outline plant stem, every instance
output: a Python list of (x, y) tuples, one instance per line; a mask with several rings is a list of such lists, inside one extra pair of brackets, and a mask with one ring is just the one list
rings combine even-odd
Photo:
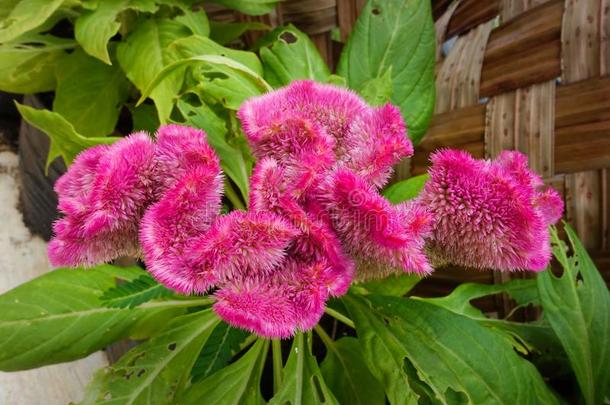
[(225, 181), (225, 194), (226, 196), (233, 205), (234, 208), (241, 210), (246, 210), (246, 208), (244, 204), (239, 197), (237, 193), (230, 182), (229, 180)]
[(321, 339), (328, 350), (330, 350), (335, 351), (334, 342), (332, 339), (326, 332), (319, 324), (318, 324), (314, 326), (314, 331), (318, 334)]
[(336, 319), (341, 322), (350, 327), (355, 329), (355, 325), (353, 321), (344, 315), (339, 312), (332, 309), (333, 308), (326, 307), (325, 309), (325, 313)]
[(277, 394), (281, 386), (283, 379), (283, 366), (281, 346), (281, 341), (278, 339), (273, 339), (271, 343), (272, 343), (273, 367), (274, 389), (274, 394)]
[(141, 308), (149, 308), (170, 306), (183, 307), (201, 306), (210, 305), (214, 303), (214, 299), (210, 298), (200, 298), (202, 299), (184, 300), (176, 300), (154, 301), (145, 303), (139, 306)]

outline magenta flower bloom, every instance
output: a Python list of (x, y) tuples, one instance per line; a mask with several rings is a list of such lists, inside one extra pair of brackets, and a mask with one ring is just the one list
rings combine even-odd
[(136, 133), (117, 142), (110, 146), (99, 146), (89, 149), (78, 155), (70, 169), (57, 181), (55, 189), (59, 197), (59, 210), (65, 215), (54, 224), (55, 235), (48, 246), (49, 259), (54, 266), (90, 266), (111, 260), (124, 255), (139, 255), (138, 225), (145, 208), (154, 198), (154, 185), (152, 179), (155, 170), (154, 159), (154, 143), (145, 133)]
[(468, 267), (504, 270), (525, 270), (542, 271), (548, 264), (551, 257), (548, 226), (559, 219), (563, 210), (563, 204), (558, 194), (552, 190), (541, 191), (542, 183), (541, 178), (528, 169), (526, 157), (518, 152), (504, 152), (494, 161), (475, 160), (467, 152), (444, 150), (434, 154), (431, 159), (430, 180), (426, 185), (419, 199), (419, 203), (429, 208), (436, 219), (432, 237), (428, 245), (435, 260)]

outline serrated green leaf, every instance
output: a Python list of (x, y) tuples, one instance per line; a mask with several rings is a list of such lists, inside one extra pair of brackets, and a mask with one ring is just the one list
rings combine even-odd
[(264, 78), (275, 88), (286, 85), (295, 80), (309, 79), (321, 82), (329, 81), (330, 71), (313, 43), (308, 36), (291, 25), (284, 27), (277, 28), (267, 35), (264, 41), (266, 45), (260, 49), (260, 55), (264, 65)]
[(236, 40), (246, 32), (252, 30), (261, 31), (271, 29), (268, 25), (258, 22), (228, 22), (210, 21), (210, 39), (221, 45), (226, 45)]
[(342, 53), (337, 70), (340, 75), (346, 77), (350, 87), (360, 91), (372, 80), (382, 77), (391, 67), (392, 85), (391, 102), (399, 106), (409, 129), (409, 136), (416, 145), (423, 137), (433, 113), (435, 94), (434, 69), (435, 63), (435, 32), (431, 12), (431, 3), (427, 0), (370, 0), (362, 10), (347, 44)]
[(342, 404), (384, 405), (386, 400), (383, 386), (370, 372), (364, 360), (361, 347), (356, 338), (350, 337), (344, 337), (327, 345), (327, 354), (320, 368), (326, 384)]
[(234, 355), (239, 351), (241, 345), (250, 334), (244, 330), (232, 327), (224, 322), (222, 322), (217, 325), (200, 352), (194, 365), (191, 373), (193, 383), (200, 381), (226, 366)]
[[(169, 45), (175, 40), (191, 35), (191, 31), (181, 23), (168, 19), (159, 19), (152, 18), (139, 20), (135, 30), (128, 35), (117, 47), (117, 57), (120, 65), (131, 82), (143, 93), (157, 75), (168, 65), (175, 61), (176, 57)], [(164, 81), (146, 94), (154, 101), (158, 112), (160, 122), (165, 123), (169, 118), (173, 106), (174, 100), (182, 84), (183, 76), (178, 72), (173, 72), (172, 76), (168, 74)]]
[(127, 97), (129, 83), (123, 72), (119, 67), (106, 65), (99, 60), (86, 54), (81, 50), (77, 50), (62, 60), (56, 67), (57, 87), (53, 104), (53, 110), (58, 113), (72, 124), (77, 132), (88, 137), (97, 137), (109, 135), (114, 131), (122, 106)]
[(140, 275), (145, 272), (134, 268), (125, 269), (107, 265), (103, 265), (88, 270), (78, 269), (58, 269), (30, 281), (0, 296), (0, 369), (7, 371), (21, 370), (78, 359), (100, 349), (117, 340), (128, 336), (133, 325), (145, 316), (176, 307), (186, 307), (196, 305), (199, 300), (179, 302), (172, 301), (148, 303), (138, 309), (107, 308), (101, 304), (100, 297), (105, 291), (115, 286), (117, 277), (132, 279), (135, 274)]
[(304, 333), (298, 333), (295, 337), (287, 362), (284, 368), (284, 380), (279, 390), (276, 394), (269, 402), (270, 405), (285, 404), (299, 405), (338, 404), (337, 400), (325, 383), (323, 376), (320, 370), (316, 359), (312, 354), (308, 335)]
[(177, 318), (159, 334), (131, 350), (116, 363), (97, 373), (93, 382), (89, 385), (83, 405), (92, 404), (168, 404), (175, 403), (175, 398), (184, 388), (190, 376), (190, 371), (197, 354), (219, 321), (218, 317), (210, 309)]
[(64, 0), (5, 0), (0, 7), (0, 43), (4, 43), (12, 40), (23, 34), (40, 26), (61, 6)]
[(243, 12), (244, 14), (255, 15), (261, 15), (270, 13), (275, 7), (279, 2), (279, 0), (210, 0), (213, 2), (225, 6), (225, 7)]
[(572, 248), (572, 257), (567, 256), (567, 248), (559, 238), (555, 229), (551, 230), (554, 256), (563, 267), (563, 274), (559, 277), (554, 276), (549, 269), (538, 275), (538, 288), (545, 317), (551, 325), (567, 354), (575, 374), (586, 404), (600, 404), (609, 393), (610, 379), (610, 312), (610, 295), (605, 283), (586, 250), (570, 226), (565, 223), (565, 230)]
[(105, 0), (98, 3), (97, 7), (93, 10), (86, 11), (76, 19), (74, 27), (74, 34), (76, 39), (82, 47), (85, 52), (109, 65), (112, 63), (106, 47), (109, 41), (119, 30), (120, 24), (117, 20), (118, 14), (123, 11), (128, 0)]
[(77, 46), (73, 40), (54, 37), (50, 35), (26, 34), (13, 41), (1, 44), (0, 49), (0, 91), (25, 94), (50, 91), (56, 87), (55, 73), (55, 66), (67, 55), (66, 51)]
[(422, 174), (424, 175), (415, 176), (405, 180), (397, 182), (391, 185), (383, 191), (383, 195), (391, 202), (394, 204), (398, 204), (402, 202), (416, 198), (419, 194), (429, 178), (429, 174)]
[(192, 10), (191, 8), (186, 5), (182, 5), (177, 2), (177, 6), (181, 9), (182, 15), (176, 16), (174, 20), (181, 23), (190, 29), (193, 34), (198, 36), (205, 37), (209, 36), (210, 32), (210, 26), (209, 21), (204, 9), (200, 8), (196, 10)]
[(60, 156), (63, 158), (66, 165), (70, 165), (78, 153), (90, 147), (101, 144), (110, 144), (121, 138), (111, 137), (85, 137), (77, 133), (72, 125), (63, 117), (58, 113), (43, 109), (37, 109), (16, 103), (17, 108), (24, 120), (33, 126), (46, 133), (50, 138), (51, 144), (47, 161), (47, 166), (56, 158)]
[(552, 404), (558, 402), (533, 365), (517, 355), (507, 341), (475, 321), (421, 300), (373, 295), (363, 296), (347, 295), (343, 300), (354, 322), (367, 362), (373, 373), (385, 383), (387, 393), (391, 403), (410, 403), (404, 387), (411, 383), (405, 361), (416, 370), (417, 375), (426, 386), (430, 388), (438, 400), (445, 402), (489, 403), (502, 404)]
[(269, 344), (268, 340), (259, 339), (245, 355), (235, 362), (211, 375), (202, 381), (194, 384), (180, 397), (178, 403), (188, 405), (196, 405), (204, 403), (230, 405), (254, 405), (265, 404), (260, 391), (260, 381)]
[(100, 299), (103, 305), (108, 307), (123, 308), (133, 308), (138, 306), (153, 299), (172, 296), (174, 293), (156, 281), (149, 274), (144, 274), (136, 279), (125, 283), (120, 284), (104, 292)]

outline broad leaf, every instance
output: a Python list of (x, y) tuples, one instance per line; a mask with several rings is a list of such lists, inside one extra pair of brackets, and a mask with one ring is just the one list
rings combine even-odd
[(236, 405), (245, 404), (252, 405), (265, 403), (260, 391), (260, 381), (269, 344), (268, 340), (259, 339), (245, 355), (230, 365), (218, 371), (202, 381), (194, 384), (188, 389), (180, 399), (178, 403), (187, 405), (210, 404)]
[(558, 237), (556, 230), (552, 228), (553, 253), (563, 268), (563, 274), (559, 277), (554, 276), (549, 269), (538, 276), (538, 287), (545, 318), (549, 321), (567, 354), (575, 374), (586, 404), (602, 404), (610, 386), (610, 331), (610, 296), (605, 283), (586, 250), (570, 226), (566, 224), (565, 229), (572, 248), (572, 256), (568, 257), (567, 248)]
[(271, 27), (267, 25), (259, 22), (226, 22), (210, 21), (210, 38), (217, 43), (221, 45), (226, 45), (236, 40), (249, 30), (267, 30)]
[(198, 382), (226, 366), (234, 355), (238, 352), (243, 342), (250, 334), (244, 330), (232, 327), (225, 322), (221, 322), (216, 327), (206, 342), (198, 356), (191, 373), (193, 382)]
[(300, 405), (335, 404), (339, 403), (327, 386), (318, 365), (316, 358), (312, 355), (309, 339), (305, 333), (298, 333), (295, 337), (284, 371), (284, 380), (278, 392), (269, 402), (270, 405), (285, 404)]
[(392, 85), (392, 67), (390, 66), (383, 75), (376, 77), (365, 82), (360, 90), (361, 96), (370, 104), (374, 106), (380, 106), (390, 102), (393, 90)]
[(370, 293), (395, 296), (403, 296), (409, 292), (413, 287), (422, 280), (423, 277), (412, 274), (399, 274), (395, 275), (391, 275), (382, 279), (366, 281), (367, 282), (358, 283), (353, 285), (352, 289), (357, 292), (366, 294)]
[(144, 274), (139, 277), (128, 282), (120, 284), (104, 292), (100, 299), (104, 306), (120, 308), (132, 308), (156, 298), (167, 297), (174, 295), (172, 291), (160, 284), (148, 274)]
[[(191, 35), (191, 31), (181, 23), (168, 19), (151, 19), (141, 19), (135, 30), (123, 41), (117, 47), (117, 57), (122, 68), (131, 82), (143, 93), (156, 76), (168, 65), (177, 59), (168, 45), (177, 39)], [(146, 95), (152, 98), (156, 105), (160, 121), (167, 122), (172, 110), (174, 99), (180, 88), (183, 78), (180, 72), (174, 72)]]
[(28, 282), (0, 296), (0, 370), (10, 371), (26, 369), (78, 359), (100, 349), (117, 340), (129, 335), (131, 327), (145, 316), (158, 313), (173, 307), (186, 307), (195, 305), (198, 301), (171, 302), (150, 302), (137, 309), (107, 308), (102, 305), (100, 298), (105, 291), (115, 286), (117, 278), (131, 279), (145, 273), (141, 270), (116, 268), (108, 264), (91, 269), (63, 269), (55, 270)]
[(432, 18), (430, 0), (370, 0), (362, 10), (353, 31), (341, 56), (337, 72), (346, 78), (350, 87), (360, 92), (368, 86), (371, 81), (385, 76), (390, 68), (392, 85), (391, 102), (399, 106), (409, 129), (409, 137), (417, 144), (425, 133), (434, 110), (435, 86), (434, 77), (435, 55), (435, 32)]
[(73, 48), (77, 45), (72, 40), (54, 37), (50, 35), (27, 34), (11, 42), (0, 45), (0, 91), (25, 94), (49, 91), (53, 90), (56, 85), (54, 70), (57, 63), (67, 55), (65, 51)]
[(422, 174), (424, 175), (415, 176), (405, 180), (397, 182), (391, 185), (383, 191), (383, 195), (392, 203), (397, 204), (417, 197), (423, 188), (426, 182), (429, 178), (429, 174)]
[(313, 43), (306, 35), (291, 25), (279, 28), (268, 34), (266, 41), (268, 45), (260, 49), (260, 53), (264, 66), (265, 79), (274, 87), (280, 87), (289, 84), (292, 80), (309, 79), (321, 82), (329, 81), (330, 71)]
[(407, 370), (413, 368), (421, 382), (417, 385), (428, 387), (437, 399), (444, 402), (493, 403), (501, 404), (556, 403), (556, 400), (533, 365), (517, 355), (507, 341), (474, 321), (423, 301), (393, 297), (370, 295), (366, 296), (345, 296), (344, 301), (356, 326), (357, 331), (367, 362), (373, 373), (385, 383), (387, 393), (391, 403), (409, 403), (414, 401), (413, 396), (409, 399), (408, 385), (414, 386)]
[(72, 124), (77, 132), (87, 137), (104, 136), (111, 134), (114, 130), (123, 104), (127, 97), (129, 83), (122, 70), (117, 66), (109, 66), (86, 54), (81, 50), (77, 50), (60, 62), (56, 67), (57, 87), (53, 104), (53, 110), (58, 113)]
[(137, 131), (142, 130), (146, 131), (151, 134), (154, 134), (160, 125), (156, 111), (154, 105), (150, 104), (142, 104), (137, 107), (129, 106), (132, 115), (133, 131)]
[(40, 26), (61, 6), (64, 0), (3, 0), (3, 3), (0, 7), (0, 43), (4, 43), (12, 40), (23, 34)]
[(225, 6), (228, 8), (240, 11), (246, 14), (253, 15), (261, 15), (270, 13), (275, 7), (279, 2), (279, 0), (211, 0), (212, 2), (220, 4)]
[(119, 13), (129, 8), (135, 9), (141, 11), (154, 12), (157, 7), (154, 0), (105, 0), (97, 2), (96, 9), (85, 11), (75, 20), (74, 33), (76, 39), (88, 54), (110, 65), (111, 61), (107, 47), (109, 40), (119, 32), (120, 24), (117, 20)]
[(141, 103), (148, 95), (152, 94), (179, 70), (185, 66), (202, 67), (202, 75), (210, 77), (198, 86), (201, 91), (216, 99), (228, 108), (236, 111), (243, 101), (250, 97), (259, 95), (272, 89), (256, 72), (246, 66), (232, 59), (223, 56), (213, 55), (201, 55), (180, 60), (169, 65), (158, 74), (143, 93), (139, 101)]
[(321, 371), (326, 384), (342, 404), (385, 405), (385, 393), (382, 385), (370, 372), (363, 357), (362, 349), (356, 338), (350, 337), (344, 337), (327, 345), (327, 354), (321, 366)]
[(121, 138), (111, 137), (100, 137), (92, 138), (85, 137), (77, 133), (72, 125), (63, 117), (58, 113), (43, 109), (37, 109), (16, 103), (17, 108), (25, 121), (44, 132), (50, 137), (51, 144), (47, 161), (47, 166), (56, 158), (60, 156), (64, 159), (66, 165), (70, 165), (78, 153), (85, 149), (100, 144), (110, 144)]
[(83, 404), (174, 404), (177, 394), (183, 390), (190, 377), (190, 371), (197, 354), (219, 321), (218, 317), (210, 309), (179, 317), (172, 322), (159, 334), (131, 350), (116, 363), (97, 373), (86, 394)]

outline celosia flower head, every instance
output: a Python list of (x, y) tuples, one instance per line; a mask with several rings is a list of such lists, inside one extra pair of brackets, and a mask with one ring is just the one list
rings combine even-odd
[(467, 152), (444, 150), (434, 154), (431, 159), (430, 179), (420, 197), (419, 202), (430, 209), (436, 220), (432, 238), (429, 243), (430, 253), (440, 262), (448, 262), (462, 266), (503, 270), (543, 270), (549, 263), (551, 257), (548, 226), (558, 220), (563, 209), (563, 204), (558, 194), (552, 190), (541, 191), (542, 179), (527, 168), (526, 156), (518, 152), (502, 152), (495, 161), (474, 160)]

